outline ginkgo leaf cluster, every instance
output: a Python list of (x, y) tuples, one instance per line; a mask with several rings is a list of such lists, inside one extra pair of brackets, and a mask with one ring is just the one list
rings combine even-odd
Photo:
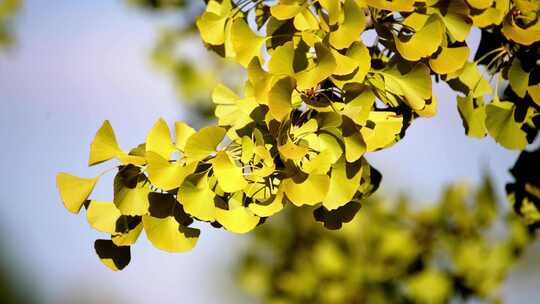
[[(99, 177), (83, 178), (64, 173), (57, 174), (57, 185), (66, 209), (77, 214), (84, 205), (88, 222), (93, 229), (110, 235), (110, 240), (97, 240), (95, 248), (98, 255), (106, 265), (115, 270), (124, 268), (130, 260), (129, 246), (135, 243), (143, 229), (150, 242), (157, 248), (170, 252), (182, 252), (190, 250), (196, 245), (201, 230), (190, 226), (194, 221), (207, 222), (235, 233), (245, 233), (251, 231), (268, 217), (280, 212), (286, 205), (303, 206), (318, 206), (329, 215), (316, 218), (322, 221), (350, 209), (341, 221), (349, 221), (358, 208), (349, 209), (351, 205), (357, 205), (378, 186), (381, 177), (362, 156), (363, 151), (351, 162), (347, 162), (348, 140), (340, 135), (323, 132), (325, 128), (338, 133), (335, 123), (340, 123), (340, 117), (332, 117), (332, 124), (301, 116), (281, 125), (271, 125), (271, 121), (258, 121), (259, 125), (252, 125), (248, 135), (240, 136), (242, 130), (249, 129), (248, 125), (235, 125), (240, 129), (224, 124), (206, 127), (197, 131), (181, 121), (174, 124), (174, 138), (166, 122), (159, 119), (147, 135), (145, 143), (126, 152), (119, 145), (111, 125), (106, 121), (98, 131), (90, 147), (89, 166), (116, 159), (120, 164), (114, 178), (112, 201), (102, 201), (90, 197)], [(241, 100), (223, 87), (218, 87), (214, 95), (215, 101), (220, 103), (219, 108), (237, 123), (246, 118), (237, 104), (248, 103), (251, 98)], [(353, 145), (351, 155), (358, 152), (359, 147)]]
[[(389, 147), (403, 138), (408, 127), (419, 117), (431, 117), (437, 113), (437, 100), (432, 91), (432, 80), (443, 81), (459, 93), (457, 104), (467, 135), (481, 138), (488, 133), (505, 148), (522, 150), (535, 139), (539, 121), (537, 88), (540, 75), (538, 21), (539, 4), (534, 1), (491, 0), (487, 1), (336, 0), (296, 1), (209, 0), (195, 24), (206, 47), (215, 53), (242, 66), (248, 75), (241, 91), (219, 84), (211, 91), (217, 123), (196, 131), (181, 121), (174, 124), (174, 137), (166, 123), (160, 119), (149, 132), (145, 143), (126, 152), (119, 147), (109, 122), (104, 123), (91, 145), (90, 166), (116, 158), (120, 163), (114, 182), (113, 201), (96, 203), (89, 197), (98, 177), (87, 179), (60, 173), (57, 180), (62, 199), (67, 209), (75, 213), (85, 205), (91, 226), (111, 235), (111, 240), (96, 246), (97, 253), (107, 265), (115, 269), (123, 268), (129, 260), (129, 248), (143, 230), (155, 247), (172, 252), (188, 251), (195, 246), (200, 231), (190, 226), (194, 220), (201, 221), (238, 233), (248, 232), (287, 206), (316, 206), (315, 219), (328, 228), (335, 229), (352, 220), (363, 200), (376, 190), (382, 176), (365, 160), (365, 154)], [(482, 28), (483, 37), (473, 62), (466, 40), (473, 27)], [(489, 35), (496, 35), (501, 45), (494, 48)], [(497, 76), (494, 86), (486, 79), (490, 75)], [(505, 84), (509, 83), (501, 96), (499, 91)]]
[[(247, 293), (262, 303), (429, 303), (433, 304), (475, 301), (497, 303), (501, 302), (499, 288), (510, 270), (532, 240), (527, 229), (515, 214), (501, 211), (490, 180), (485, 180), (484, 185), (473, 192), (466, 184), (456, 184), (448, 186), (439, 201), (426, 207), (420, 208), (404, 197), (394, 202), (375, 197), (368, 199), (355, 219), (338, 231), (327, 231), (310, 221), (308, 212), (292, 209), (273, 219), (255, 232), (250, 239), (249, 245), (235, 266), (237, 270), (237, 284)], [(493, 238), (494, 230), (498, 231), (497, 238)]]

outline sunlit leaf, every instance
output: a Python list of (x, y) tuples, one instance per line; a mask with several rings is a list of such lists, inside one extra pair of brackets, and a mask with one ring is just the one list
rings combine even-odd
[(98, 178), (82, 178), (66, 173), (58, 173), (56, 179), (56, 184), (61, 198), (64, 205), (67, 210), (73, 213), (78, 213), (90, 194), (93, 190)]
[(486, 106), (486, 126), (489, 133), (499, 144), (509, 149), (518, 149), (523, 150), (527, 144), (526, 133), (521, 128), (522, 124), (514, 120), (515, 105), (513, 103), (505, 101), (500, 102), (492, 102)]
[(88, 164), (91, 166), (111, 159), (120, 155), (124, 153), (120, 148), (117, 142), (116, 137), (110, 123), (106, 120), (97, 132), (91, 144), (90, 149), (90, 153), (89, 160)]
[(225, 135), (225, 129), (215, 126), (209, 126), (201, 129), (189, 137), (186, 142), (186, 147), (184, 153), (187, 158), (193, 161), (198, 161), (202, 160), (211, 155), (217, 153), (217, 147), (221, 142)]

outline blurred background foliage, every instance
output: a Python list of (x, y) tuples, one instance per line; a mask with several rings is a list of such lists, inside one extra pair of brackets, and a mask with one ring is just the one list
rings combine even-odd
[(481, 187), (474, 191), (465, 184), (454, 184), (447, 187), (439, 202), (420, 210), (404, 196), (394, 203), (381, 198), (370, 198), (364, 203), (361, 211), (351, 223), (345, 224), (341, 230), (329, 231), (312, 221), (311, 216), (305, 209), (291, 208), (283, 215), (269, 221), (255, 232), (243, 257), (239, 262), (237, 276), (239, 285), (249, 294), (265, 303), (458, 303), (472, 300), (490, 303), (501, 303), (499, 288), (511, 267), (519, 258), (530, 240), (530, 233), (515, 214), (506, 212), (507, 208), (501, 208), (488, 178)]
[(12, 43), (13, 43), (12, 28), (12, 22), (13, 16), (21, 4), (21, 0), (0, 0), (0, 48), (3, 48)]

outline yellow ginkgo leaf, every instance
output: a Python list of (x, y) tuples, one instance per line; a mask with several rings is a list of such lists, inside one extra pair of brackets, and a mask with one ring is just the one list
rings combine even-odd
[(304, 161), (301, 168), (304, 173), (311, 174), (326, 174), (332, 165), (333, 163), (333, 158), (332, 151), (328, 149), (324, 149), (318, 154), (307, 161)]
[(528, 46), (540, 40), (540, 21), (537, 20), (534, 24), (526, 28), (522, 28), (517, 25), (512, 17), (507, 17), (503, 24), (502, 31), (503, 35), (507, 38), (522, 45)]
[(464, 125), (466, 134), (469, 136), (477, 138), (481, 138), (485, 137), (486, 133), (485, 121), (486, 117), (486, 113), (484, 103), (482, 98), (475, 99), (470, 96), (464, 97), (458, 96), (457, 99), (458, 109)]
[(254, 57), (259, 57), (261, 53), (261, 47), (265, 40), (265, 38), (257, 35), (250, 29), (248, 25), (243, 18), (239, 18), (232, 21), (234, 22), (231, 29), (231, 34), (232, 44), (234, 51), (236, 55), (236, 61), (243, 66), (247, 67)]
[(216, 1), (209, 1), (206, 12), (203, 13), (202, 16), (198, 17), (196, 21), (196, 25), (199, 30), (202, 40), (207, 43), (213, 45), (222, 45), (225, 41), (225, 34), (224, 30), (227, 19), (232, 7), (230, 0), (225, 0), (220, 3)]
[(296, 29), (303, 32), (304, 31), (314, 31), (319, 29), (319, 21), (308, 8), (301, 10), (294, 18), (294, 19), (293, 23)]
[[(441, 43), (443, 38), (443, 26), (437, 16), (433, 15), (427, 19), (427, 20), (423, 27), (413, 34), (408, 41), (404, 42), (400, 40), (396, 35), (394, 38), (397, 50), (402, 57), (410, 61), (417, 61), (422, 58), (430, 56), (437, 50)], [(410, 16), (414, 16), (414, 12), (413, 14)]]
[(226, 209), (218, 207), (216, 209), (216, 220), (226, 229), (232, 232), (241, 234), (246, 233), (252, 230), (256, 227), (260, 220), (260, 218), (254, 214), (251, 210), (247, 208), (242, 205), (242, 199), (243, 193), (239, 192), (229, 198), (229, 209)]
[(399, 135), (403, 127), (403, 116), (398, 116), (392, 112), (384, 112), (370, 112), (369, 114), (368, 121), (370, 121), (375, 125), (372, 127), (368, 126), (362, 127), (361, 132), (363, 138), (366, 144), (366, 148), (368, 152), (373, 151), (391, 146), (399, 139)]
[(123, 217), (119, 219), (121, 221), (125, 219), (126, 223), (123, 224), (124, 228), (128, 229), (123, 232), (113, 234), (111, 238), (112, 242), (117, 246), (130, 246), (136, 243), (143, 229), (143, 224), (139, 217), (138, 222), (132, 229), (129, 225), (129, 220), (125, 218), (127, 217)]
[(175, 125), (175, 145), (176, 149), (181, 150), (179, 151), (184, 151), (186, 143), (188, 138), (195, 133), (197, 132), (187, 124), (183, 122), (176, 122)]
[(180, 252), (185, 252), (191, 250), (197, 243), (200, 233), (199, 229), (192, 228), (181, 225), (173, 216), (168, 216), (164, 218), (158, 218), (147, 215), (145, 215), (142, 220), (146, 234), (151, 243), (157, 248), (171, 253)]
[(405, 97), (405, 100), (410, 107), (415, 110), (420, 110), (424, 108), (427, 100), (431, 98), (432, 92), (432, 84), (430, 76), (430, 70), (423, 64), (421, 63), (414, 66), (412, 70), (405, 74), (403, 74), (397, 69), (391, 69), (383, 73), (384, 77), (386, 90), (392, 93)]
[(275, 169), (275, 165), (274, 160), (268, 149), (262, 146), (256, 146), (254, 150), (254, 154), (255, 156), (251, 170), (252, 170), (252, 175), (260, 177), (265, 177), (271, 175)]
[(357, 70), (358, 64), (359, 62), (354, 58), (349, 57), (345, 55), (340, 54), (338, 51), (332, 49), (331, 51), (333, 55), (336, 62), (336, 68), (333, 73), (335, 75), (347, 75), (352, 73), (356, 68)]
[(510, 67), (508, 71), (508, 78), (510, 85), (512, 89), (519, 97), (524, 98), (527, 92), (529, 80), (529, 74), (523, 70), (521, 62), (518, 58), (514, 58)]
[(161, 118), (154, 124), (154, 125), (147, 136), (146, 141), (146, 152), (150, 151), (156, 153), (163, 158), (167, 160), (170, 158), (170, 154), (174, 151), (175, 148), (172, 142), (169, 128), (166, 122)]
[(343, 154), (343, 150), (338, 140), (334, 136), (327, 134), (323, 133), (319, 135), (320, 145), (321, 151), (328, 151), (328, 152), (330, 156), (330, 161), (331, 163), (335, 163), (341, 156)]
[(414, 9), (414, 4), (417, 0), (367, 0), (365, 1), (368, 6), (391, 11), (402, 11), (406, 12), (413, 11)]
[(248, 79), (253, 88), (254, 94), (253, 94), (258, 104), (267, 104), (268, 93), (274, 81), (274, 76), (268, 73), (262, 68), (260, 60), (258, 58), (254, 58), (249, 64), (247, 68)]
[(299, 160), (300, 160), (306, 155), (308, 151), (308, 147), (302, 146), (296, 144), (291, 141), (287, 141), (285, 144), (281, 145), (278, 146), (278, 150), (281, 155), (284, 159)]
[(152, 184), (161, 189), (168, 191), (180, 187), (187, 176), (188, 176), (194, 172), (197, 166), (198, 162), (193, 162), (186, 164), (182, 164), (179, 160), (172, 163), (162, 157), (156, 153), (152, 152), (147, 152), (146, 157), (148, 165), (146, 170), (149, 179)]
[(64, 205), (67, 210), (73, 213), (78, 213), (97, 183), (98, 177), (89, 179), (90, 178), (82, 178), (66, 173), (58, 173), (56, 179), (57, 188), (59, 192)]
[(446, 5), (428, 7), (426, 12), (430, 15), (437, 15), (444, 24), (445, 29), (451, 41), (456, 41), (463, 42), (467, 37), (471, 29), (470, 15), (470, 9), (464, 1), (448, 1)]
[(216, 155), (212, 162), (212, 167), (215, 175), (222, 190), (229, 193), (236, 192), (243, 189), (247, 184), (246, 180), (244, 179), (243, 172), (241, 167), (237, 166), (231, 157), (228, 152), (220, 151)]
[(329, 25), (332, 25), (337, 23), (339, 19), (339, 16), (341, 11), (340, 4), (340, 0), (318, 0), (321, 5), (325, 10), (328, 16), (328, 21)]
[(276, 75), (283, 75), (294, 76), (293, 61), (294, 63), (294, 49), (293, 42), (291, 41), (277, 47), (273, 52), (271, 57), (268, 63), (268, 69), (269, 73)]
[(214, 89), (212, 93), (212, 98), (213, 102), (217, 105), (234, 105), (240, 98), (239, 96), (230, 89), (222, 84), (218, 84)]
[(520, 128), (523, 124), (514, 120), (515, 105), (513, 103), (506, 101), (496, 101), (486, 105), (486, 126), (489, 133), (495, 140), (497, 142), (508, 149), (522, 150), (526, 148), (527, 142), (526, 133)]
[(315, 205), (321, 202), (326, 196), (329, 188), (330, 180), (328, 175), (315, 174), (307, 175), (307, 178), (302, 181), (297, 182), (290, 178), (284, 179), (283, 182), (283, 190), (289, 200), (297, 206), (308, 205)]
[(479, 10), (483, 10), (488, 8), (492, 6), (493, 2), (493, 0), (467, 0), (467, 3), (473, 7)]
[(284, 206), (283, 204), (284, 194), (282, 190), (278, 190), (277, 194), (272, 196), (268, 199), (262, 202), (256, 200), (247, 207), (256, 215), (260, 217), (268, 217), (273, 215), (282, 210)]
[(327, 194), (321, 204), (329, 210), (333, 210), (345, 205), (352, 200), (359, 186), (363, 168), (361, 159), (353, 163), (347, 163), (343, 157), (336, 163), (332, 167), (329, 186)]
[(531, 97), (534, 103), (535, 102), (539, 107), (540, 105), (540, 83), (532, 86), (529, 86), (527, 91), (528, 93)]
[(117, 246), (110, 240), (104, 240), (100, 239), (95, 241), (94, 246), (95, 250), (101, 261), (105, 265), (113, 271), (117, 271), (121, 270), (126, 267), (129, 263), (131, 258), (129, 246)]
[(124, 154), (118, 145), (114, 131), (108, 120), (106, 120), (97, 132), (90, 146), (89, 165), (90, 166), (109, 160), (120, 155)]
[(198, 180), (186, 182), (178, 191), (178, 199), (183, 206), (185, 212), (192, 216), (204, 221), (213, 221), (215, 218), (215, 210), (216, 208), (214, 202), (215, 194), (209, 187), (207, 176), (205, 175)]
[(290, 1), (279, 1), (281, 2), (276, 5), (271, 7), (270, 11), (273, 17), (274, 17), (278, 20), (285, 20), (290, 19), (294, 17), (300, 13), (304, 8), (305, 10), (305, 5), (300, 5), (299, 3)]
[(492, 91), (492, 87), (479, 70), (478, 66), (475, 63), (469, 62), (465, 64), (463, 69), (457, 72), (458, 76), (457, 79), (449, 79), (448, 83), (452, 86), (452, 81), (458, 81), (468, 90), (464, 93), (467, 95), (470, 95), (474, 98), (478, 98), (491, 93)]
[(429, 65), (433, 71), (439, 74), (446, 74), (454, 72), (462, 68), (466, 64), (469, 53), (468, 47), (464, 46), (462, 47), (453, 47), (451, 48), (443, 47), (440, 53), (436, 57), (429, 60)]
[(197, 19), (196, 24), (198, 28), (202, 38), (204, 42), (214, 45), (220, 45), (224, 43), (225, 39), (225, 34), (224, 29), (227, 18), (226, 16), (220, 16), (210, 12), (205, 12), (202, 16)]
[(268, 106), (271, 114), (276, 120), (281, 121), (292, 111), (292, 101), (291, 99), (294, 88), (294, 79), (288, 76), (277, 80), (272, 87), (269, 92), (268, 101)]
[(89, 204), (86, 214), (87, 220), (91, 227), (99, 231), (111, 234), (115, 234), (117, 221), (121, 215), (120, 211), (117, 209), (113, 202), (96, 201), (92, 200)]
[(200, 161), (213, 154), (217, 152), (217, 147), (221, 142), (225, 135), (225, 129), (215, 126), (210, 126), (201, 129), (197, 132), (192, 135), (187, 139), (184, 153), (186, 157), (191, 161)]
[(317, 61), (316, 65), (312, 67), (302, 71), (296, 74), (297, 85), (298, 89), (303, 90), (309, 89), (317, 86), (317, 84), (321, 82), (328, 77), (333, 74), (336, 68), (336, 61), (333, 56), (329, 49), (321, 43), (317, 43), (315, 46), (317, 57)]
[(343, 141), (345, 148), (345, 157), (348, 162), (354, 162), (360, 158), (366, 151), (366, 143), (363, 138), (361, 133), (358, 128), (350, 118), (344, 116), (342, 125), (343, 133)]
[(147, 213), (149, 205), (148, 196), (150, 190), (148, 181), (145, 180), (144, 176), (139, 174), (139, 171), (131, 168), (127, 168), (120, 171), (116, 176), (114, 180), (114, 195), (113, 200), (115, 205), (120, 211), (122, 215), (139, 216)]
[(360, 35), (363, 31), (365, 26), (365, 18), (363, 10), (359, 7), (356, 1), (352, 0), (346, 0), (343, 7), (344, 17), (343, 23), (339, 25), (337, 29), (329, 34), (329, 41), (331, 45), (337, 49), (342, 49), (347, 48), (355, 41), (359, 40)]

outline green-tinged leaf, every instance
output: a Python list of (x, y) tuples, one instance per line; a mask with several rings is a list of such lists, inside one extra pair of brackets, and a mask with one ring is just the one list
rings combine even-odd
[(469, 136), (479, 138), (483, 138), (486, 134), (486, 125), (485, 127), (486, 112), (483, 100), (481, 97), (476, 99), (471, 96), (464, 97), (458, 96), (457, 101), (458, 109), (463, 122), (463, 125), (465, 129), (465, 133)]
[(425, 65), (420, 63), (414, 66), (412, 70), (405, 74), (403, 74), (397, 69), (391, 69), (384, 72), (383, 74), (385, 81), (386, 90), (394, 94), (402, 96), (405, 98), (405, 102), (414, 110), (422, 110), (426, 105), (426, 100), (430, 99), (432, 94), (432, 86), (430, 74), (430, 70)]
[(93, 190), (96, 183), (97, 183), (98, 177), (89, 179), (90, 178), (82, 178), (66, 173), (58, 173), (56, 179), (56, 184), (62, 200), (66, 209), (71, 212), (75, 214), (79, 212), (82, 206), (88, 198)]
[(524, 98), (527, 92), (529, 80), (529, 74), (523, 70), (521, 62), (518, 58), (514, 58), (510, 67), (508, 71), (508, 78), (510, 85), (512, 89), (519, 97)]
[(512, 102), (502, 101), (500, 102), (492, 102), (486, 106), (486, 126), (489, 133), (495, 140), (499, 144), (508, 149), (524, 150), (527, 144), (526, 133), (521, 129), (522, 123), (515, 121), (514, 114), (515, 110), (515, 106)]
[(540, 105), (540, 83), (532, 86), (530, 86), (528, 87), (527, 91), (534, 103), (535, 102), (539, 107)]
[(481, 97), (485, 95), (491, 94), (492, 90), (491, 86), (488, 81), (484, 78), (478, 69), (478, 67), (475, 63), (468, 62), (461, 71), (456, 72), (459, 76), (456, 78), (449, 79), (448, 84), (453, 88), (462, 92), (466, 95), (470, 95), (474, 98)]
[(462, 68), (467, 61), (469, 53), (469, 48), (465, 46), (461, 47), (453, 47), (451, 48), (443, 47), (441, 51), (434, 57), (429, 60), (429, 64), (432, 70), (437, 73), (442, 75), (455, 72)]
[(437, 16), (433, 15), (426, 21), (424, 26), (415, 33), (406, 42), (401, 40), (396, 35), (395, 38), (396, 48), (402, 57), (410, 61), (417, 61), (425, 57), (432, 55), (439, 47), (443, 38), (443, 26)]

